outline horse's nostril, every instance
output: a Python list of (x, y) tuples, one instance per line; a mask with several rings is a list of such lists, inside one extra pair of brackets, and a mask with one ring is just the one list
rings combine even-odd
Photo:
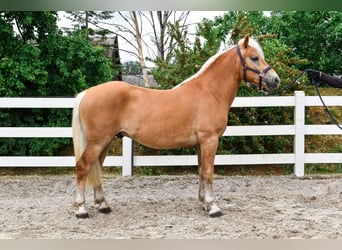
[(280, 78), (279, 77), (275, 77), (274, 82), (278, 84), (279, 82), (280, 84)]

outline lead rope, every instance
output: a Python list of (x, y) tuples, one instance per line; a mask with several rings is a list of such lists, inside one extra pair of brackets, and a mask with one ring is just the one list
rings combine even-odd
[(279, 95), (281, 94), (286, 90), (295, 85), (298, 79), (305, 73), (306, 73), (306, 70), (304, 70), (298, 74), (295, 78), (295, 79), (291, 81), (291, 82), (287, 84), (279, 90), (266, 93), (269, 95)]
[(319, 84), (315, 82), (310, 83), (313, 84), (315, 87), (316, 92), (322, 103), (326, 113), (330, 116), (331, 120), (336, 124), (336, 126), (342, 130), (342, 128), (338, 122), (337, 121), (335, 117), (328, 108), (323, 100), (323, 98), (322, 98), (320, 93), (318, 87)]
[[(342, 130), (342, 128), (335, 117), (328, 108), (323, 99), (318, 88), (319, 83), (315, 82), (313, 82), (309, 83), (315, 86), (315, 88), (316, 92), (324, 108), (326, 113), (330, 116), (331, 119), (335, 124), (338, 128)], [(305, 69), (295, 77), (295, 79), (286, 85), (280, 90), (272, 92), (266, 93), (268, 95), (279, 95), (286, 90), (294, 85), (299, 78), (305, 73), (306, 73), (306, 69)]]

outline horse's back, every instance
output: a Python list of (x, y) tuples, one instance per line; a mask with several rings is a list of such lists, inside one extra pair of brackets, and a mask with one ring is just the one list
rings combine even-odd
[[(88, 130), (96, 131), (100, 131), (107, 134), (115, 135), (117, 134), (130, 136), (139, 142), (145, 145), (156, 148), (166, 148), (182, 146), (187, 143), (191, 144), (195, 143), (194, 134), (194, 124), (190, 123), (197, 114), (194, 102), (186, 99), (192, 99), (194, 95), (185, 95), (181, 89), (159, 90), (145, 88), (136, 86), (123, 82), (118, 81), (101, 84), (93, 87), (87, 90), (81, 106), (81, 114)], [(182, 129), (178, 129), (181, 125)]]
[(113, 81), (97, 85), (88, 89), (87, 90), (81, 104), (81, 113), (82, 109), (89, 113), (92, 110), (102, 111), (109, 108), (126, 103), (130, 97), (131, 93), (136, 89), (142, 88), (137, 86), (131, 85), (125, 82), (117, 81)]

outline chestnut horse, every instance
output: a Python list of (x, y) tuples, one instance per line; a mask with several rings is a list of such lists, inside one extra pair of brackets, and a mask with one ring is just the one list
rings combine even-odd
[(74, 148), (76, 160), (76, 198), (74, 204), (78, 209), (75, 215), (79, 218), (89, 217), (85, 205), (85, 189), (86, 183), (91, 185), (94, 189), (94, 200), (100, 212), (107, 213), (111, 210), (105, 198), (101, 182), (101, 168), (112, 140), (116, 136), (127, 136), (142, 144), (155, 149), (167, 149), (197, 145), (198, 149), (199, 199), (211, 217), (221, 215), (221, 211), (215, 202), (213, 191), (214, 160), (220, 138), (226, 129), (228, 112), (242, 80), (259, 86), (260, 90), (270, 91), (279, 87), (280, 79), (276, 72), (264, 60), (264, 54), (258, 43), (253, 39), (247, 36), (235, 46), (210, 58), (197, 73), (174, 88), (167, 90), (157, 90), (139, 87), (117, 81), (101, 84), (90, 88), (77, 95), (73, 112), (73, 119), (72, 123)]

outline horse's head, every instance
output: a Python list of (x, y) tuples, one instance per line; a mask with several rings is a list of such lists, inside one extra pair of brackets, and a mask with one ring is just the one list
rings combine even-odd
[(278, 88), (280, 83), (280, 79), (274, 69), (265, 62), (263, 52), (258, 42), (248, 36), (244, 37), (246, 38), (240, 40), (237, 46), (237, 52), (239, 56), (242, 68), (241, 72), (242, 78), (246, 81), (258, 86), (260, 91), (263, 90), (269, 92)]

